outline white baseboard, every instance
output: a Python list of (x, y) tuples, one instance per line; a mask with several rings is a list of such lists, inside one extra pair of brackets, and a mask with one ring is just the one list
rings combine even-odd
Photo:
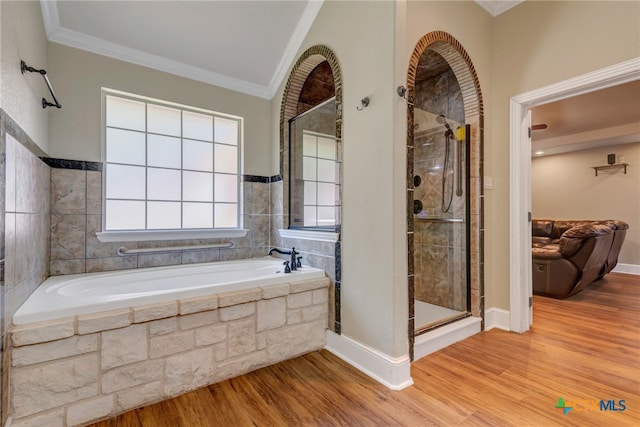
[(448, 346), (454, 343), (469, 337), (481, 331), (481, 318), (477, 317), (469, 317), (438, 328), (432, 331), (416, 336), (414, 343), (414, 362), (425, 356)]
[(365, 345), (355, 341), (343, 335), (338, 335), (331, 331), (327, 330), (327, 343), (325, 348), (329, 351), (380, 383), (393, 390), (401, 390), (413, 384), (413, 381), (410, 375), (410, 359), (408, 355), (397, 358), (391, 357)]
[(510, 331), (510, 311), (494, 307), (485, 310), (485, 330), (489, 330), (495, 328), (501, 329), (506, 331)]
[(614, 269), (613, 268), (612, 272), (629, 274), (640, 275), (640, 265), (634, 264), (628, 264), (618, 263)]

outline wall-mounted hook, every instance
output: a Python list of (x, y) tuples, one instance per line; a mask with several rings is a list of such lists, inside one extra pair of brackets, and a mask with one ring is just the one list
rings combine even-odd
[(370, 100), (368, 97), (364, 97), (366, 98), (361, 99), (361, 105), (356, 107), (357, 111), (361, 111), (369, 106)]
[(406, 97), (407, 88), (401, 85), (397, 87), (397, 95), (404, 99), (408, 99)]

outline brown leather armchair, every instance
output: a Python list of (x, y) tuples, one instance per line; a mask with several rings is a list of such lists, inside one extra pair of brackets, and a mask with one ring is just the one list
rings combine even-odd
[[(606, 274), (608, 265), (616, 265), (613, 260), (608, 264), (613, 245), (615, 231), (617, 226), (614, 221), (574, 221), (532, 220), (532, 257), (533, 293), (541, 295), (562, 298), (575, 294), (594, 281)], [(611, 257), (617, 259), (617, 255)]]
[(618, 220), (609, 220), (615, 225), (613, 239), (611, 248), (608, 255), (607, 260), (605, 264), (605, 269), (602, 275), (609, 273), (617, 264), (619, 254), (626, 236), (626, 231), (629, 227), (628, 223)]

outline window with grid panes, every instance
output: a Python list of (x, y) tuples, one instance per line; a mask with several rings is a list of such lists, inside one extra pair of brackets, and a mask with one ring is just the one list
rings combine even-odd
[(103, 232), (129, 231), (240, 229), (241, 225), (241, 146), (242, 118), (172, 103), (104, 90), (104, 208)]
[(304, 207), (304, 226), (317, 226), (321, 227), (332, 226), (336, 224), (335, 212), (336, 208), (336, 173), (337, 169), (336, 156), (336, 142), (334, 136), (303, 130), (303, 169), (304, 195), (303, 199)]

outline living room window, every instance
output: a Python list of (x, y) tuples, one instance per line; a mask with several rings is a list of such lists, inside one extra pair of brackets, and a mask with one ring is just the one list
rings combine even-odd
[(211, 236), (211, 230), (241, 230), (241, 190), (242, 118), (197, 108), (110, 90), (103, 89), (103, 158), (104, 162), (103, 195), (103, 234), (120, 234), (133, 233), (138, 236), (156, 232), (165, 237), (169, 231), (179, 237), (186, 232), (199, 237)]

